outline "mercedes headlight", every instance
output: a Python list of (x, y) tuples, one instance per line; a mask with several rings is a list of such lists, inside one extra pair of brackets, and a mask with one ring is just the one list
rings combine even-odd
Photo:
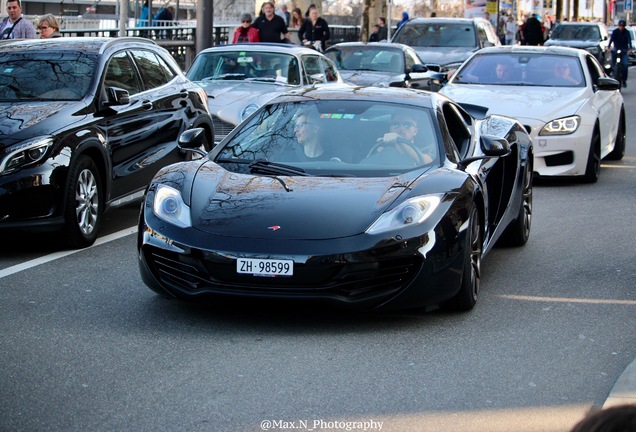
[(422, 223), (428, 218), (439, 205), (443, 195), (439, 194), (437, 195), (427, 195), (410, 199), (402, 203), (395, 208), (384, 213), (365, 231), (369, 234), (377, 234), (382, 232), (394, 230)]
[(15, 171), (28, 166), (33, 165), (44, 159), (48, 149), (53, 145), (54, 141), (53, 137), (48, 136), (44, 136), (28, 140), (13, 147), (8, 150), (7, 154), (0, 163), (0, 173), (4, 174), (10, 172)]
[(571, 116), (553, 120), (549, 122), (540, 130), (539, 135), (543, 136), (560, 135), (566, 135), (574, 133), (578, 128), (580, 124), (580, 117), (575, 115), (576, 116)]
[(190, 208), (184, 202), (179, 191), (171, 187), (164, 185), (159, 185), (155, 192), (153, 207), (154, 214), (159, 218), (173, 225), (184, 228), (191, 226), (191, 221)]

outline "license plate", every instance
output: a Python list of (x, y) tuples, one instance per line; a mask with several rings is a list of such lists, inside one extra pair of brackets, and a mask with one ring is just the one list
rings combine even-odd
[(293, 260), (258, 259), (238, 258), (237, 261), (237, 273), (242, 274), (251, 274), (257, 276), (293, 276)]

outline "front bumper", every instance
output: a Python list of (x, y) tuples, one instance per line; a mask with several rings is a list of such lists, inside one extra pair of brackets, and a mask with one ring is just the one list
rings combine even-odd
[[(430, 231), (409, 239), (388, 238), (365, 245), (356, 238), (314, 241), (279, 241), (274, 246), (270, 240), (237, 239), (221, 238), (192, 229), (181, 231), (181, 236), (166, 233), (174, 230), (159, 221), (146, 209), (140, 223), (138, 243), (140, 272), (145, 284), (158, 293), (188, 300), (210, 297), (231, 297), (291, 300), (334, 303), (339, 306), (364, 310), (409, 308), (440, 304), (454, 296), (459, 290), (463, 264), (464, 234), (448, 228), (454, 225), (447, 220)], [(290, 259), (294, 261), (294, 275), (289, 277), (266, 277), (238, 274), (236, 262), (239, 257), (250, 258)]]

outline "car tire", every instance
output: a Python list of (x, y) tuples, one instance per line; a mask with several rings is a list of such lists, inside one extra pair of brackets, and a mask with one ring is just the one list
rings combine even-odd
[[(501, 237), (499, 241), (499, 245), (510, 246), (521, 246), (527, 243), (530, 233), (532, 218), (533, 184), (533, 173), (532, 164), (528, 163), (524, 172), (524, 181), (521, 202), (517, 218), (510, 223)], [(532, 155), (529, 155), (529, 159), (532, 160)]]
[(590, 148), (586, 165), (586, 169), (585, 174), (581, 177), (582, 183), (594, 183), (598, 180), (600, 173), (601, 158), (600, 145), (600, 134), (598, 128), (595, 128), (592, 137)]
[(456, 311), (467, 311), (473, 308), (477, 301), (480, 285), (481, 260), (482, 256), (482, 231), (478, 209), (474, 205), (470, 211), (466, 236), (466, 242), (464, 260), (464, 265), (459, 292), (452, 298), (443, 305), (444, 309)]
[(69, 172), (66, 191), (64, 214), (64, 226), (62, 232), (63, 239), (67, 245), (73, 248), (83, 248), (92, 245), (96, 240), (101, 223), (103, 208), (103, 193), (101, 181), (97, 167), (92, 159), (82, 154), (76, 161)]
[(624, 113), (621, 113), (621, 116), (619, 120), (614, 149), (606, 157), (607, 160), (619, 160), (623, 159), (625, 153), (626, 141), (626, 133), (625, 128)]

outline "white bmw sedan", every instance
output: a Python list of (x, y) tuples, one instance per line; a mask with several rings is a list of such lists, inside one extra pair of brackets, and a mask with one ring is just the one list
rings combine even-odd
[(481, 114), (499, 114), (516, 118), (528, 129), (534, 144), (534, 171), (541, 176), (577, 176), (583, 181), (593, 183), (599, 178), (601, 158), (620, 160), (624, 155), (626, 138), (625, 111), (619, 83), (608, 76), (595, 57), (583, 50), (561, 47), (503, 46), (483, 49), (477, 52), (461, 66), (440, 91), (470, 110), (474, 116), (481, 106), (488, 109)]

